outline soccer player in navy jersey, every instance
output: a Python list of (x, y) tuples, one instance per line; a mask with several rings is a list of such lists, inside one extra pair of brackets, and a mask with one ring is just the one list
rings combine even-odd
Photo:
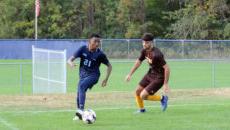
[(157, 48), (153, 46), (153, 35), (150, 33), (146, 33), (142, 36), (142, 40), (143, 48), (139, 57), (136, 61), (133, 67), (130, 72), (126, 77), (126, 81), (130, 81), (131, 77), (136, 70), (138, 69), (142, 62), (146, 59), (149, 65), (149, 69), (148, 71), (139, 83), (139, 84), (136, 89), (136, 101), (137, 105), (139, 108), (138, 113), (144, 113), (145, 111), (144, 104), (143, 100), (157, 101), (161, 101), (162, 109), (162, 111), (165, 111), (167, 107), (168, 97), (167, 95), (157, 95), (156, 93), (163, 85), (164, 92), (167, 93), (169, 92), (169, 87), (168, 83), (170, 72), (169, 66), (167, 64), (161, 51)]
[(93, 34), (89, 37), (88, 46), (84, 46), (80, 47), (68, 60), (68, 64), (73, 68), (77, 65), (73, 62), (76, 58), (80, 58), (79, 75), (79, 79), (77, 95), (76, 99), (77, 107), (77, 111), (74, 120), (80, 119), (81, 121), (82, 117), (82, 113), (84, 110), (86, 95), (87, 90), (92, 88), (98, 81), (100, 76), (100, 72), (99, 68), (101, 64), (102, 63), (106, 65), (107, 67), (107, 73), (105, 78), (102, 82), (101, 87), (105, 87), (109, 78), (110, 74), (112, 70), (112, 67), (109, 61), (104, 53), (99, 49), (101, 38), (98, 34)]

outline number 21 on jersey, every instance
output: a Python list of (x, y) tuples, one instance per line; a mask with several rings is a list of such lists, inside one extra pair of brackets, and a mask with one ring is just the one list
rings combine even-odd
[(84, 59), (84, 65), (90, 67), (91, 65), (91, 61), (87, 59)]

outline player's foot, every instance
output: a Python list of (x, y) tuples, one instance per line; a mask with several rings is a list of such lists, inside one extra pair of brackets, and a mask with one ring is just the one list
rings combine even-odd
[(146, 112), (146, 110), (144, 109), (140, 109), (136, 111), (135, 114), (141, 114)]
[(161, 98), (161, 103), (162, 111), (165, 111), (167, 109), (168, 101), (168, 96), (163, 95), (162, 100)]
[(77, 112), (76, 112), (74, 117), (73, 120), (82, 120), (82, 118), (83, 110), (78, 109)]

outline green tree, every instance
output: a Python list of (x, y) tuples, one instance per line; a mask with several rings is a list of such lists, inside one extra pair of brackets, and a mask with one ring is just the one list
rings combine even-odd
[(226, 0), (214, 1), (216, 0), (193, 0), (186, 4), (184, 9), (183, 7), (179, 10), (169, 13), (171, 19), (176, 20), (176, 22), (172, 24), (166, 37), (172, 38), (187, 39), (224, 39), (224, 36), (223, 31), (225, 26), (229, 21), (229, 9), (226, 3)]
[[(129, 38), (135, 38), (140, 37), (141, 31), (140, 25), (144, 24), (145, 22), (145, 9), (144, 11), (145, 5), (143, 0), (120, 0), (118, 7), (117, 14), (117, 20), (119, 24), (120, 30), (121, 33), (124, 34), (124, 37)], [(132, 31), (137, 30), (134, 32)]]
[[(87, 38), (90, 33), (95, 32), (100, 33), (105, 38), (139, 38), (145, 32), (152, 32), (156, 37), (163, 38), (172, 38), (195, 39), (225, 39), (229, 38), (229, 21), (230, 12), (229, 10), (230, 0), (151, 0), (47, 0), (40, 0), (41, 6), (40, 5), (41, 10), (40, 15), (38, 18), (38, 38)], [(34, 0), (0, 0), (0, 38), (34, 38), (34, 24), (35, 20), (34, 15)]]
[(20, 37), (28, 38), (32, 38), (33, 36), (33, 27), (34, 25), (32, 16), (34, 15), (33, 11), (33, 7), (34, 3), (29, 0), (16, 0), (18, 1), (10, 0), (6, 0), (4, 1), (0, 1), (0, 25), (1, 30), (0, 33), (0, 38), (22, 38)]
[(226, 24), (226, 25), (224, 29), (224, 38), (226, 39), (230, 39), (230, 23)]

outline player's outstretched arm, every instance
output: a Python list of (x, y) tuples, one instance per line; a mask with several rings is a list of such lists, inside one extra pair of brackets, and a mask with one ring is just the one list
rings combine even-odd
[(73, 68), (77, 65), (75, 64), (74, 63), (75, 57), (73, 56), (71, 56), (68, 60), (67, 62), (71, 68)]
[(125, 79), (127, 82), (130, 81), (132, 74), (138, 69), (142, 62), (138, 59), (137, 61), (136, 59), (136, 61), (130, 72), (126, 77)]
[(112, 69), (112, 65), (109, 63), (107, 66), (107, 73), (105, 78), (102, 82), (101, 86), (103, 87), (107, 85), (107, 82), (111, 73)]
[(164, 84), (163, 85), (164, 93), (169, 93), (170, 90), (169, 87), (168, 83), (170, 74), (170, 69), (168, 65), (166, 64), (163, 66), (164, 70)]

